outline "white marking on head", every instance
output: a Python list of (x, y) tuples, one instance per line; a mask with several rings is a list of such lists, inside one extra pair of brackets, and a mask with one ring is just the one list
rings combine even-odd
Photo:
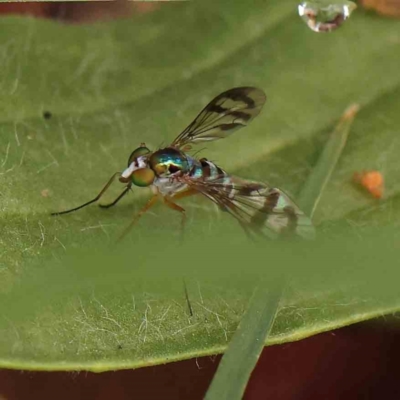
[(130, 177), (134, 171), (136, 169), (137, 169), (134, 165), (134, 163), (130, 163), (132, 164), (126, 169), (122, 172), (121, 177), (126, 179)]
[(148, 158), (145, 156), (140, 156), (134, 161), (130, 164), (128, 168), (127, 168), (122, 172), (121, 177), (125, 178), (129, 178), (132, 174), (135, 171), (142, 168), (148, 168)]
[(148, 168), (148, 157), (146, 156), (142, 156), (138, 157), (136, 161), (137, 161), (138, 167), (137, 169), (144, 168)]

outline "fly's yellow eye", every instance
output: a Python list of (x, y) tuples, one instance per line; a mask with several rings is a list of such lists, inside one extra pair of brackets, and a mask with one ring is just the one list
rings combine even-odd
[(140, 168), (142, 169), (135, 170), (132, 174), (131, 178), (133, 183), (137, 186), (144, 187), (148, 186), (152, 184), (155, 178), (155, 174), (153, 170), (149, 168)]
[(139, 147), (132, 152), (129, 158), (128, 165), (129, 166), (132, 162), (135, 159), (139, 157), (147, 154), (151, 152), (150, 151), (146, 146), (143, 145)]

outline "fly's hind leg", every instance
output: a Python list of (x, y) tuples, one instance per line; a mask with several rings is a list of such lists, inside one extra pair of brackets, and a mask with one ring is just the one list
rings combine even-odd
[(184, 234), (184, 230), (186, 223), (186, 210), (182, 207), (175, 203), (174, 203), (170, 197), (165, 196), (164, 198), (163, 196), (164, 204), (166, 205), (170, 208), (179, 212), (180, 212), (182, 217), (181, 222), (181, 241), (183, 241)]
[(164, 202), (168, 207), (172, 209), (180, 212), (182, 216), (181, 225), (181, 241), (183, 241), (185, 224), (186, 224), (186, 211), (185, 209), (174, 202), (175, 199), (181, 199), (185, 197), (191, 196), (199, 193), (199, 192), (193, 189), (190, 188), (186, 190), (178, 193), (173, 196), (172, 198), (168, 196), (163, 197)]
[(191, 318), (194, 315), (193, 310), (189, 297), (187, 286), (185, 278), (183, 278), (184, 291), (185, 295), (186, 302), (188, 307), (189, 315)]

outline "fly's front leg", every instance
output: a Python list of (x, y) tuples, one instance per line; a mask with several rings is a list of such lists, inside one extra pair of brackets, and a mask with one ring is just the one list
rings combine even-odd
[(112, 175), (112, 176), (97, 196), (93, 199), (77, 207), (70, 209), (64, 211), (51, 213), (52, 216), (60, 215), (70, 213), (76, 211), (93, 203), (98, 201), (102, 196), (108, 189), (115, 179), (116, 177), (121, 175), (120, 171)]
[(131, 188), (131, 185), (128, 185), (116, 199), (110, 203), (106, 204), (99, 204), (99, 207), (104, 208), (109, 208), (115, 205), (128, 193)]

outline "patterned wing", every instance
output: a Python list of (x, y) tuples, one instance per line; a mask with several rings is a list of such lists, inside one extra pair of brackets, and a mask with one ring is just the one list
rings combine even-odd
[(215, 98), (207, 105), (190, 125), (175, 139), (171, 146), (177, 147), (181, 147), (188, 144), (193, 144), (207, 141), (211, 141), (226, 137), (238, 129), (248, 124), (253, 118), (257, 116), (266, 100), (266, 96), (262, 90), (254, 87), (239, 87), (228, 90), (219, 95)]
[(311, 221), (284, 192), (276, 188), (272, 188), (262, 183), (243, 180), (239, 178), (231, 176), (224, 176), (213, 180), (186, 180), (187, 184), (213, 201), (223, 210), (228, 212), (235, 217), (246, 231), (246, 232), (260, 234), (274, 239), (280, 236), (295, 234), (306, 239), (313, 239), (315, 236), (315, 229)]

